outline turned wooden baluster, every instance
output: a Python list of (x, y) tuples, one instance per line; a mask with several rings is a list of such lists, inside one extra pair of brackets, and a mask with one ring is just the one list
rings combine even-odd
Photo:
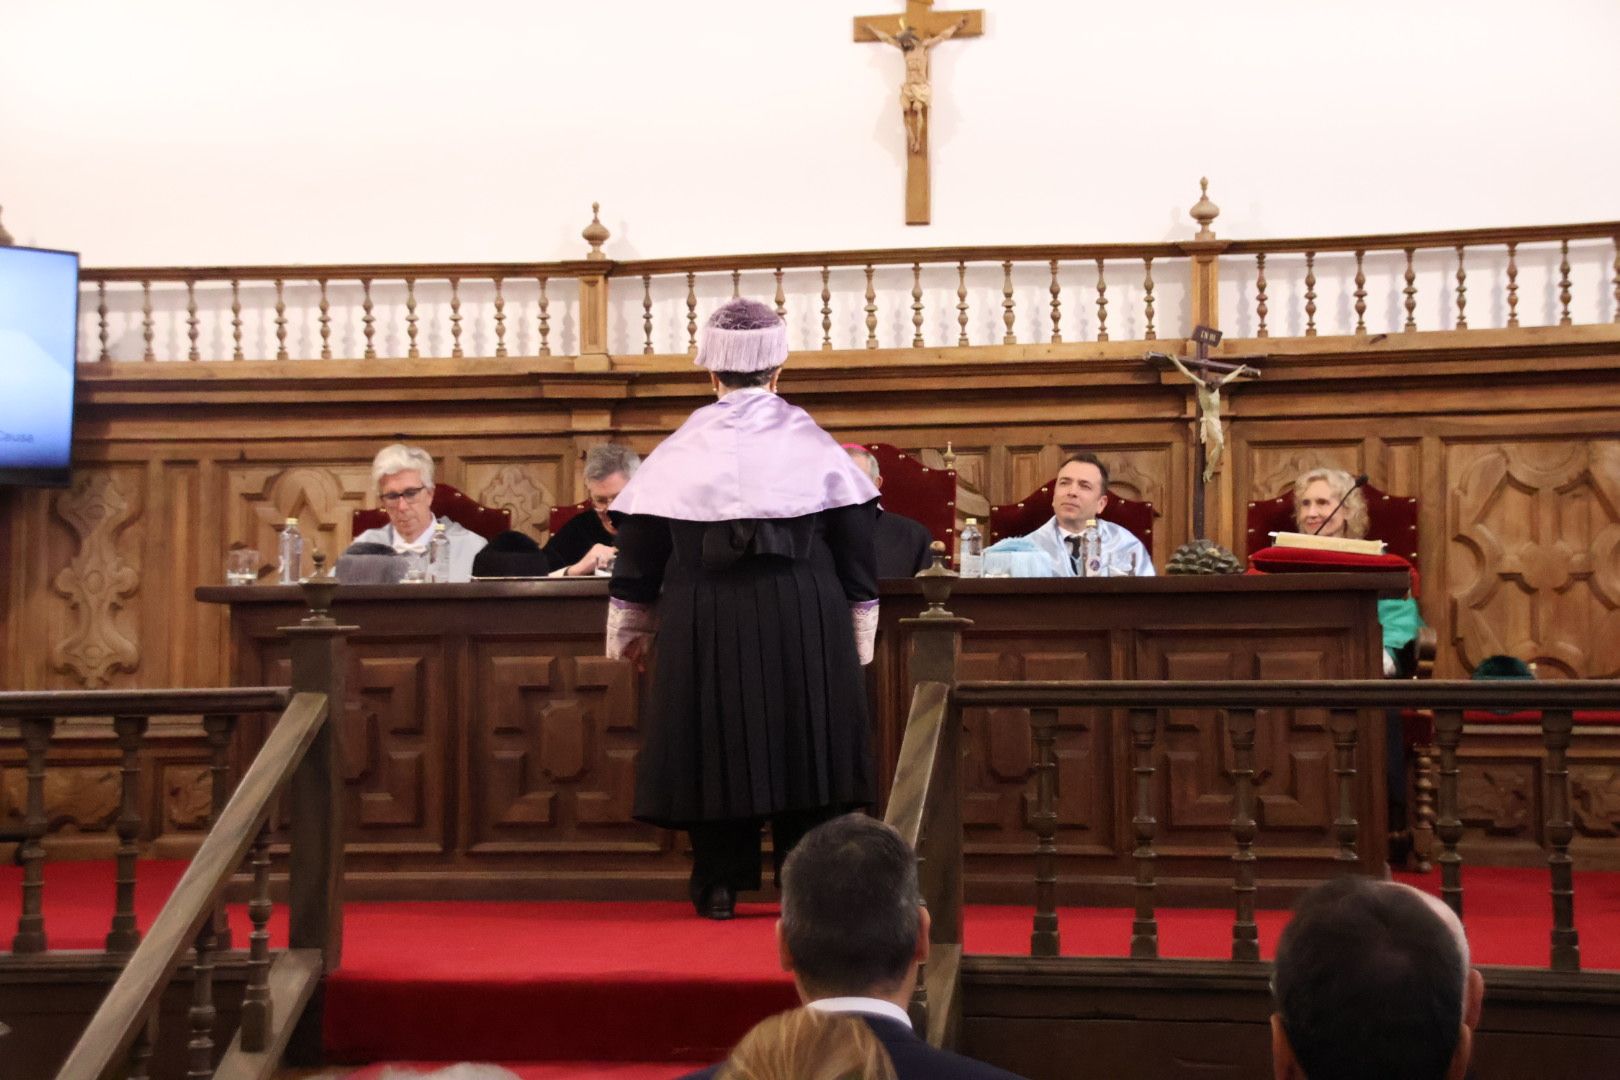
[(462, 317), (460, 313), (461, 303), (459, 295), (459, 279), (452, 276), (449, 280), (451, 293), (450, 300), (450, 321), (452, 340), (451, 358), (460, 358), (464, 356), (461, 344), (462, 326)]
[(1154, 747), (1157, 729), (1157, 711), (1149, 708), (1133, 708), (1128, 711), (1133, 751), (1133, 772), (1135, 779), (1135, 810), (1132, 820), (1136, 841), (1133, 856), (1136, 874), (1135, 887), (1135, 917), (1133, 922), (1130, 954), (1132, 958), (1154, 959), (1158, 957), (1158, 928), (1155, 911), (1155, 864), (1157, 856), (1153, 846), (1157, 824), (1154, 812)]
[(503, 278), (497, 277), (493, 279), (494, 296), (493, 300), (494, 312), (494, 323), (496, 342), (495, 357), (505, 357), (509, 355), (505, 342), (505, 324), (503, 285)]
[(115, 857), (115, 910), (106, 943), (107, 952), (128, 953), (135, 949), (140, 939), (135, 913), (137, 843), (142, 822), (138, 795), (140, 775), (139, 752), (142, 739), (148, 727), (148, 719), (143, 716), (115, 716), (114, 729), (121, 753), (121, 809), (115, 825), (119, 842)]
[(877, 349), (878, 341), (875, 331), (878, 323), (875, 300), (876, 296), (874, 286), (874, 267), (869, 263), (865, 268), (866, 287), (865, 294), (865, 311), (868, 334), (866, 344), (867, 349)]
[(158, 1010), (154, 1007), (148, 1021), (140, 1026), (129, 1053), (129, 1068), (125, 1080), (149, 1080), (149, 1071), (150, 1059), (157, 1039), (158, 1025)]
[(1262, 338), (1269, 337), (1266, 319), (1269, 310), (1267, 304), (1267, 283), (1265, 275), (1265, 269), (1266, 257), (1265, 253), (1258, 253), (1256, 257), (1257, 263), (1257, 277), (1256, 286), (1257, 290), (1256, 307), (1258, 322), (1256, 337)]
[(1060, 295), (1061, 289), (1059, 277), (1059, 260), (1055, 258), (1050, 260), (1050, 275), (1051, 279), (1049, 288), (1052, 329), (1051, 338), (1052, 343), (1062, 343), (1061, 326), (1061, 304)]
[(777, 316), (785, 322), (786, 316), (786, 299), (783, 282), (784, 278), (784, 272), (782, 268), (775, 268), (774, 273), (776, 289), (774, 298)]
[(142, 322), (142, 331), (145, 344), (143, 360), (150, 361), (155, 360), (155, 355), (153, 347), (154, 335), (153, 309), (151, 299), (151, 287), (148, 281), (141, 282), (143, 293)]
[(1567, 326), (1572, 324), (1570, 305), (1572, 296), (1571, 291), (1569, 252), (1569, 244), (1568, 239), (1561, 241), (1561, 254), (1559, 292), (1562, 309), (1559, 325)]
[(44, 850), (42, 842), (48, 823), (44, 803), (46, 755), (55, 724), (51, 717), (23, 717), (19, 723), (26, 756), (26, 799), (23, 835), (19, 858), (23, 866), (22, 903), (17, 932), (13, 940), (13, 952), (18, 955), (44, 952), (47, 947), (42, 902)]
[(241, 1022), (241, 1036), (243, 1049), (249, 1052), (261, 1052), (267, 1047), (273, 1026), (273, 1005), (269, 989), (270, 954), (268, 924), (273, 907), (269, 890), (270, 868), (270, 823), (268, 819), (260, 828), (250, 852), (250, 860), (253, 876), (253, 892), (247, 908), (251, 922), (248, 976), (242, 1003)]
[(195, 292), (195, 282), (189, 279), (185, 282), (187, 294), (187, 329), (189, 342), (188, 359), (194, 361), (201, 359), (198, 344), (200, 329)]
[(644, 354), (654, 354), (651, 285), (651, 274), (643, 274), (644, 291), (643, 304), (643, 317), (645, 342), (643, 350)]
[(1334, 824), (1339, 846), (1335, 857), (1344, 870), (1353, 870), (1357, 860), (1357, 837), (1358, 823), (1355, 814), (1356, 749), (1358, 736), (1356, 711), (1351, 709), (1333, 709), (1330, 713), (1330, 726), (1334, 747), (1334, 771), (1338, 781), (1338, 811)]
[(284, 288), (282, 279), (275, 279), (274, 284), (276, 300), (274, 305), (277, 348), (276, 359), (281, 360), (289, 359), (289, 354), (286, 347), (287, 333), (286, 305), (284, 299)]
[(1031, 709), (1031, 721), (1035, 752), (1036, 804), (1030, 820), (1037, 837), (1035, 857), (1035, 910), (1031, 940), (1031, 956), (1055, 957), (1060, 953), (1060, 937), (1056, 907), (1056, 767), (1055, 744), (1057, 710), (1049, 708)]
[(241, 317), (240, 289), (238, 280), (230, 281), (232, 300), (230, 308), (232, 315), (233, 341), (233, 360), (244, 360), (243, 341), (243, 323)]
[(1516, 263), (1516, 256), (1517, 242), (1510, 242), (1507, 246), (1508, 255), (1506, 295), (1508, 314), (1506, 325), (1509, 328), (1516, 328), (1520, 325), (1517, 313), (1517, 295), (1518, 291), (1517, 280), (1518, 269)]
[(1015, 324), (1014, 296), (1012, 272), (1012, 263), (1010, 260), (1003, 263), (1004, 276), (1003, 301), (1005, 333), (1003, 344), (1016, 344), (1016, 338), (1014, 330)]
[(209, 918), (204, 920), (195, 938), (192, 992), (192, 1000), (188, 1012), (189, 1030), (187, 1080), (211, 1080), (214, 1070), (214, 1043), (213, 1034), (217, 1013), (213, 1000), (213, 977), (215, 966), (214, 927), (218, 919)]
[(1154, 282), (1152, 274), (1153, 257), (1145, 257), (1145, 275), (1144, 284), (1146, 331), (1144, 336), (1145, 340), (1156, 340), (1154, 294)]
[(371, 295), (371, 279), (362, 277), (363, 301), (362, 305), (363, 317), (363, 334), (365, 341), (363, 359), (374, 359), (377, 355), (374, 345), (375, 327), (374, 307)]
[(538, 356), (549, 356), (551, 352), (549, 345), (549, 299), (547, 291), (548, 281), (547, 277), (538, 277), (538, 323), (539, 341)]
[(1106, 285), (1104, 274), (1104, 260), (1100, 258), (1096, 260), (1097, 270), (1097, 279), (1096, 283), (1097, 295), (1098, 323), (1097, 342), (1108, 341), (1109, 337), (1106, 327), (1107, 312)]
[(1314, 252), (1306, 252), (1306, 271), (1304, 282), (1306, 287), (1305, 296), (1305, 304), (1306, 324), (1304, 336), (1310, 337), (1317, 336), (1317, 331), (1314, 318), (1317, 308), (1315, 301), (1317, 295), (1314, 288), (1316, 281), (1314, 273)]
[(830, 300), (830, 269), (824, 265), (821, 269), (822, 288), (820, 296), (822, 303), (821, 312), (822, 318), (823, 340), (821, 346), (823, 350), (832, 350), (830, 331), (832, 326)]
[(1259, 957), (1257, 927), (1255, 920), (1256, 896), (1256, 856), (1252, 848), (1257, 831), (1254, 778), (1255, 709), (1228, 709), (1227, 721), (1233, 753), (1234, 813), (1232, 830), (1235, 843), (1233, 888), (1235, 913), (1233, 928), (1232, 959), (1238, 961), (1257, 961)]
[(1405, 297), (1404, 304), (1406, 315), (1403, 331), (1417, 331), (1417, 325), (1415, 320), (1416, 296), (1414, 258), (1415, 252), (1413, 248), (1405, 248), (1406, 264), (1404, 275), (1405, 286), (1402, 291)]
[(1418, 873), (1429, 873), (1433, 867), (1433, 844), (1437, 819), (1436, 802), (1437, 792), (1434, 775), (1434, 745), (1426, 740), (1416, 747), (1414, 758), (1414, 809), (1409, 818), (1413, 836), (1413, 852)]
[(912, 292), (913, 304), (912, 303), (914, 334), (912, 344), (913, 348), (920, 348), (924, 346), (924, 339), (922, 331), (924, 320), (924, 307), (922, 301), (923, 293), (920, 281), (920, 263), (914, 263), (913, 269), (914, 283)]
[[(208, 714), (203, 717), (205, 737), (210, 753), (210, 806), (208, 821), (210, 830), (216, 822), (231, 794), (231, 784), (229, 754), (237, 717), (230, 714)], [(231, 948), (231, 932), (223, 906), (215, 911), (215, 949), (227, 949)]]
[(696, 314), (697, 298), (695, 292), (695, 272), (687, 272), (686, 279), (688, 287), (687, 304), (688, 319), (687, 324), (689, 338), (688, 353), (694, 355), (698, 351), (697, 338), (697, 330), (698, 326)]
[(1462, 714), (1459, 709), (1435, 709), (1435, 739), (1440, 753), (1438, 815), (1435, 832), (1441, 843), (1441, 851), (1436, 860), (1440, 865), (1442, 898), (1460, 918), (1463, 913), (1463, 892), (1460, 876), (1461, 857), (1456, 848), (1464, 830), (1459, 815), (1457, 751), (1462, 729)]
[(1366, 308), (1366, 278), (1363, 267), (1364, 259), (1364, 251), (1358, 249), (1355, 253), (1356, 267), (1355, 282), (1356, 288), (1354, 292), (1355, 301), (1354, 308), (1357, 318), (1354, 332), (1359, 336), (1365, 336), (1367, 332), (1364, 316)]
[(97, 310), (98, 316), (98, 332), (100, 344), (100, 351), (98, 359), (102, 362), (110, 361), (109, 343), (110, 337), (107, 317), (108, 313), (106, 298), (106, 282), (97, 282), (98, 302)]
[(732, 299), (740, 298), (740, 269), (734, 269), (731, 274), (733, 289)]
[(414, 290), (415, 283), (414, 278), (406, 277), (405, 282), (407, 290), (406, 301), (406, 324), (408, 344), (407, 351), (407, 358), (416, 358), (420, 356), (418, 341), (419, 332), (417, 310), (417, 303)]
[(969, 306), (967, 302), (968, 294), (965, 281), (965, 262), (959, 261), (958, 267), (959, 281), (957, 310), (958, 314), (959, 333), (958, 346), (968, 346), (970, 342), (967, 330), (969, 322)]
[(1578, 933), (1574, 925), (1574, 896), (1573, 865), (1568, 847), (1573, 837), (1572, 798), (1567, 752), (1570, 746), (1573, 715), (1569, 709), (1544, 710), (1542, 723), (1544, 744), (1546, 749), (1545, 770), (1547, 816), (1546, 830), (1549, 847), (1548, 864), (1550, 873), (1553, 922), (1550, 938), (1550, 967), (1556, 971), (1574, 972), (1580, 969)]
[(1614, 239), (1615, 252), (1616, 252), (1613, 264), (1614, 322), (1620, 323), (1620, 235)]
[(319, 322), (321, 345), (320, 355), (322, 359), (331, 359), (330, 337), (331, 333), (330, 305), (328, 295), (328, 284), (327, 279), (321, 277), (318, 281), (319, 291)]
[(1467, 329), (1468, 324), (1465, 317), (1466, 297), (1466, 272), (1464, 262), (1465, 248), (1462, 244), (1455, 248), (1457, 255), (1457, 267), (1455, 278), (1457, 283), (1456, 292), (1457, 318), (1454, 329)]

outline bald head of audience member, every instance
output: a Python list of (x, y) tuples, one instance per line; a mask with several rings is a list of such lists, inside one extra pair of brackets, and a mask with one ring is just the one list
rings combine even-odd
[(1359, 877), (1344, 877), (1313, 888), (1300, 901), (1277, 947), (1273, 990), (1276, 1012), (1272, 1015), (1273, 1069), (1277, 1080), (1462, 1080), (1467, 1071), (1484, 991), (1482, 975), (1471, 967), (1468, 944), (1460, 920), (1442, 901), (1407, 885)]

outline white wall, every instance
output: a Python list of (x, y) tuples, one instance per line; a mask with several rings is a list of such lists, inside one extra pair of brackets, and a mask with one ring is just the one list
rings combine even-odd
[(615, 257), (923, 244), (1155, 240), (1188, 236), (1198, 175), (1211, 175), (1224, 237), (1281, 236), (1620, 218), (1619, 2), (1463, 0), (1057, 2), (985, 0), (986, 36), (934, 51), (934, 225), (902, 225), (903, 140), (896, 99), (901, 61), (891, 48), (851, 42), (851, 15), (900, 10), (899, 0), (777, 3), (758, 0), (427, 3), (151, 1), (0, 0), (0, 204), (17, 241), (82, 250), (87, 265), (538, 259), (578, 256), (590, 201), (601, 200)]

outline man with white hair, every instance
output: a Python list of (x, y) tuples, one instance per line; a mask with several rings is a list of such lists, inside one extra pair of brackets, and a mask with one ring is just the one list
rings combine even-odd
[(423, 449), (396, 443), (384, 447), (375, 457), (372, 467), (372, 478), (389, 521), (389, 525), (367, 530), (354, 537), (354, 544), (377, 544), (385, 546), (397, 553), (426, 557), (436, 524), (443, 523), (450, 547), (449, 582), (465, 582), (471, 579), (473, 559), (488, 541), (447, 518), (435, 518), (431, 510), (434, 487), (434, 461)]
[(1483, 998), (1483, 976), (1470, 965), (1469, 946), (1460, 920), (1442, 901), (1405, 884), (1348, 875), (1317, 886), (1304, 895), (1278, 944), (1272, 987), (1276, 1010), (1272, 1017), (1273, 1070), (1276, 1080), (1460, 1080), (1466, 1077)]

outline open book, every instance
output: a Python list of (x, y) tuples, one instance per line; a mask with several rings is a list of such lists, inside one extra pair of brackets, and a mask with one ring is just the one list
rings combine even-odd
[(1365, 539), (1353, 539), (1292, 532), (1273, 532), (1272, 537), (1275, 546), (1332, 551), (1365, 555), (1384, 555), (1385, 547), (1384, 541)]

